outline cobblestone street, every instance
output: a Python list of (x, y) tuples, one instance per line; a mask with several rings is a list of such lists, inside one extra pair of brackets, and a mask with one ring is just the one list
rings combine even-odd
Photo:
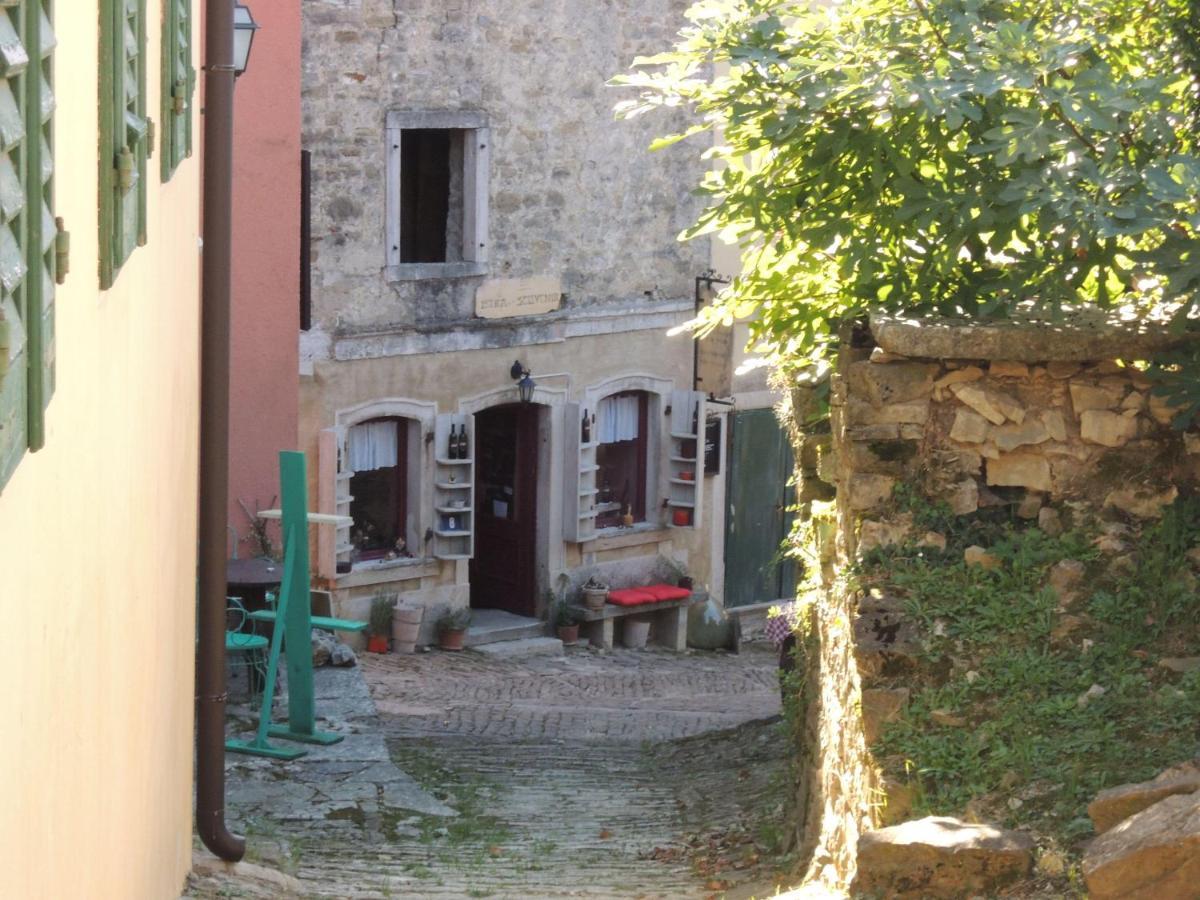
[[(749, 879), (767, 877), (758, 862), (760, 848), (771, 845), (784, 777), (786, 748), (781, 726), (767, 721), (779, 712), (774, 655), (755, 647), (736, 655), (622, 650), (602, 655), (571, 647), (563, 657), (500, 659), (480, 653), (365, 656), (362, 673), (320, 670), (318, 711), (330, 715), (325, 726), (348, 732), (347, 740), (289, 764), (230, 756), (228, 796), (231, 820), (248, 831), (249, 859), (294, 875), (293, 894), (326, 897), (665, 897), (750, 896)], [(188, 897), (279, 896), (279, 885), (261, 886), (225, 876), (194, 879)], [(697, 852), (706, 842), (738, 847), (736, 858), (712, 872)], [(332, 696), (358, 693), (351, 702)]]

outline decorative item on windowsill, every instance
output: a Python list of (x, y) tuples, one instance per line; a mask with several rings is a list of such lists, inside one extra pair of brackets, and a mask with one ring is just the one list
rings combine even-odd
[(674, 508), (672, 516), (673, 524), (678, 527), (686, 527), (691, 525), (691, 521), (692, 511), (685, 508)]
[(385, 653), (389, 652), (388, 636), (392, 628), (393, 610), (396, 604), (397, 600), (395, 595), (379, 595), (371, 600), (368, 625), (368, 651), (375, 653)]
[(695, 473), (690, 470), (683, 470), (678, 473), (679, 480), (686, 481), (695, 481)]
[(552, 591), (546, 590), (546, 597), (554, 618), (557, 636), (564, 646), (573, 646), (579, 641), (580, 615), (565, 599), (556, 598)]
[(625, 511), (622, 517), (622, 526), (628, 528), (633, 526), (634, 522), (634, 518), (631, 510), (631, 506), (627, 504), (625, 508)]
[(595, 610), (603, 609), (607, 601), (610, 587), (592, 575), (581, 587), (581, 593), (586, 607)]
[(466, 632), (471, 620), (471, 610), (464, 607), (444, 613), (437, 622), (438, 643), (441, 650), (458, 651), (463, 649)]

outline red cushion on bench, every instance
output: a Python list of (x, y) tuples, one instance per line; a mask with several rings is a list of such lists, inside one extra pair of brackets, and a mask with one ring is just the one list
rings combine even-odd
[(657, 584), (640, 589), (651, 594), (659, 601), (686, 599), (692, 594), (688, 589), (664, 584)]
[(633, 606), (657, 602), (658, 598), (653, 594), (643, 589), (630, 588), (610, 591), (608, 597), (610, 603), (623, 606)]

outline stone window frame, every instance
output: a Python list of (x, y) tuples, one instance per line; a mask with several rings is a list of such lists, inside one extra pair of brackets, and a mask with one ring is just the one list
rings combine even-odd
[(339, 580), (345, 575), (378, 569), (414, 565), (428, 560), (423, 538), (425, 523), (429, 521), (432, 514), (432, 458), (427, 449), (427, 438), (432, 437), (437, 408), (436, 403), (405, 398), (393, 398), (370, 400), (335, 412), (335, 426), (344, 433), (352, 426), (375, 419), (386, 418), (404, 419), (409, 421), (408, 435), (406, 486), (407, 502), (405, 536), (412, 558), (383, 563), (376, 561), (356, 564), (350, 572), (337, 576)]
[[(389, 282), (485, 276), (489, 273), (488, 251), (489, 207), (490, 131), (485, 113), (470, 110), (450, 111), (412, 111), (390, 110), (386, 117), (386, 243), (385, 277)], [(402, 263), (400, 259), (400, 222), (401, 143), (404, 131), (413, 129), (447, 129), (467, 132), (463, 151), (463, 245), (461, 261), (425, 263)]]

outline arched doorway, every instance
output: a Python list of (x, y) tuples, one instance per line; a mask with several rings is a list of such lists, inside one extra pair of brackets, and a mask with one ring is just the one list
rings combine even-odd
[(537, 614), (537, 525), (539, 465), (538, 405), (513, 403), (488, 408), (475, 413), (476, 490), (475, 554), (470, 563), (470, 603), (473, 608), (503, 610), (525, 616)]

